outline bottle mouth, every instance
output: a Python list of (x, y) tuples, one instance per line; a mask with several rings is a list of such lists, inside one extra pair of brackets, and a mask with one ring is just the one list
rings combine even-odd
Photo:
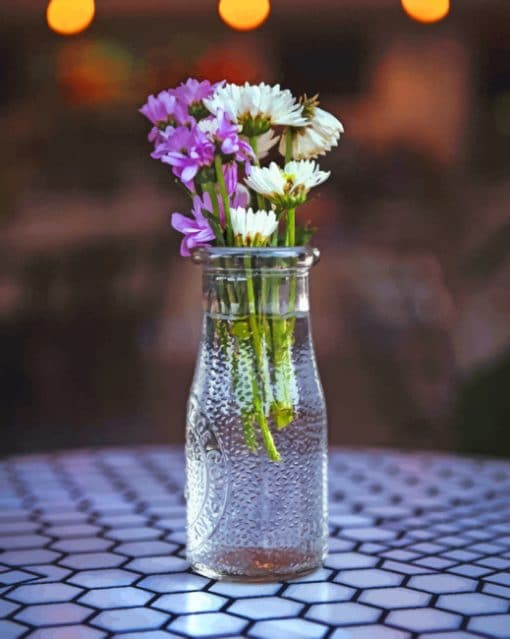
[(242, 270), (247, 268), (256, 269), (276, 269), (280, 270), (293, 269), (309, 269), (319, 261), (320, 253), (317, 248), (309, 247), (265, 247), (261, 248), (243, 247), (199, 247), (191, 251), (192, 261), (207, 269)]

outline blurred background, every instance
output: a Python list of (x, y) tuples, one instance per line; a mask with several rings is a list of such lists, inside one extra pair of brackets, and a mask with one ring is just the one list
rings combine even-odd
[[(255, 30), (237, 31), (221, 21), (216, 0), (96, 0), (92, 23), (77, 35), (61, 36), (47, 24), (47, 0), (1, 0), (0, 17), (0, 453), (115, 444), (183, 442), (184, 410), (198, 343), (201, 317), (199, 270), (178, 256), (178, 235), (168, 226), (171, 211), (187, 209), (165, 166), (149, 159), (148, 125), (136, 111), (148, 95), (193, 76), (214, 80), (279, 82), (296, 92), (321, 93), (322, 105), (341, 119), (347, 132), (336, 150), (321, 162), (334, 176), (300, 215), (320, 227), (313, 243), (322, 249), (322, 260), (311, 276), (315, 343), (329, 409), (332, 444), (442, 449), (510, 456), (510, 10), (507, 0), (454, 0), (425, 0), (393, 0), (273, 0), (268, 19)], [(66, 0), (53, 0), (53, 28), (66, 19)], [(72, 0), (88, 21), (92, 0)], [(243, 6), (254, 5), (256, 24), (258, 0), (242, 0)], [(241, 18), (229, 7), (231, 23)]]

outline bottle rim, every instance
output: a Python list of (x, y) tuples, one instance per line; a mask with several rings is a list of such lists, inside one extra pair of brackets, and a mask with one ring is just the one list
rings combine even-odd
[(248, 268), (259, 269), (279, 269), (300, 268), (309, 269), (319, 261), (320, 253), (317, 248), (301, 246), (289, 247), (215, 247), (197, 247), (191, 251), (191, 257), (193, 262), (206, 268), (223, 269), (227, 270)]

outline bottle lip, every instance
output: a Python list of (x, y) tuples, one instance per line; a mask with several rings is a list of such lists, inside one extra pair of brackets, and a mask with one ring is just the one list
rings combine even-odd
[(223, 269), (244, 269), (246, 265), (246, 258), (250, 258), (251, 268), (310, 268), (320, 260), (320, 253), (317, 248), (301, 246), (287, 247), (215, 247), (197, 247), (191, 251), (191, 257), (193, 262), (202, 266)]

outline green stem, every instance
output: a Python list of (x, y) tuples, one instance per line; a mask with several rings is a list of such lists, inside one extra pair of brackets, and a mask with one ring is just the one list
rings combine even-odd
[[(294, 417), (293, 403), (291, 397), (291, 388), (294, 378), (294, 373), (292, 361), (292, 350), (295, 322), (293, 315), (295, 307), (296, 293), (296, 279), (294, 274), (289, 276), (289, 296), (287, 312), (291, 317), (287, 319), (275, 319), (273, 327), (274, 374), (277, 397), (277, 401), (273, 411), (274, 420), (278, 429), (283, 428), (291, 423)], [(285, 246), (295, 246), (295, 208), (286, 210), (286, 225)], [(287, 128), (286, 137), (286, 156), (290, 154), (292, 141)]]
[[(220, 299), (224, 305), (226, 313), (231, 305), (236, 302), (236, 293), (232, 284), (227, 281), (226, 290), (226, 295), (225, 292), (225, 286), (223, 282), (220, 283), (219, 288), (219, 293)], [(203, 190), (209, 193), (211, 200), (214, 215), (221, 229), (220, 210), (218, 200), (218, 195), (214, 183), (208, 182), (202, 185)], [(221, 264), (223, 267), (227, 266), (227, 262), (228, 258), (221, 258)]]
[(255, 353), (258, 360), (263, 356), (263, 351), (258, 329), (256, 317), (256, 308), (255, 295), (252, 276), (249, 270), (251, 269), (250, 258), (247, 254), (244, 259), (247, 268), (246, 279), (248, 306), (248, 317)]
[[(251, 271), (251, 265), (250, 258), (247, 254), (244, 259), (246, 270), (246, 283), (248, 306), (248, 319), (255, 357), (256, 367), (259, 373), (261, 381), (260, 389), (255, 378), (253, 382), (254, 402), (255, 415), (260, 428), (268, 456), (273, 461), (280, 461), (281, 457), (275, 445), (269, 426), (264, 405), (266, 403), (271, 405), (271, 388), (267, 358), (261, 339), (257, 319), (257, 313), (255, 293)], [(268, 394), (265, 403), (261, 397), (262, 393)]]
[(295, 209), (288, 209), (286, 217), (286, 246), (295, 246)]
[[(270, 245), (275, 247), (278, 246), (279, 234), (279, 227), (277, 227), (270, 239)], [(275, 212), (276, 212), (277, 218), (279, 222), (280, 224), (282, 219), (284, 215), (284, 211), (283, 209), (277, 208)]]
[(263, 273), (260, 278), (259, 310), (258, 308), (259, 317), (260, 321), (264, 323), (266, 319), (267, 302), (268, 296), (268, 283), (267, 278)]
[(212, 212), (208, 211), (204, 213), (214, 234), (218, 246), (225, 246), (224, 230), (221, 224), (218, 200), (218, 196), (215, 185), (212, 181), (201, 184), (202, 194), (208, 193), (210, 197), (213, 210)]
[(257, 136), (251, 136), (249, 139), (250, 146), (251, 146), (254, 153), (254, 163), (258, 166), (260, 165), (259, 158), (258, 160), (257, 153), (257, 149), (258, 143)]
[(278, 462), (281, 461), (281, 456), (276, 447), (265, 415), (260, 401), (256, 404), (257, 414), (257, 420), (259, 424), (266, 449), (270, 460)]
[(275, 391), (275, 400), (272, 405), (271, 410), (276, 428), (280, 429), (290, 424), (293, 420), (293, 404), (291, 394), (292, 375), (291, 354), (287, 331), (287, 320), (275, 317), (272, 322), (273, 340), (272, 352), (273, 358), (273, 372)]
[[(257, 149), (258, 143), (257, 136), (252, 136), (248, 139), (253, 150), (255, 157), (255, 165), (258, 166), (261, 165), (257, 156)], [(261, 210), (265, 210), (265, 202), (263, 196), (259, 193), (257, 193), (256, 196), (258, 208)]]
[[(254, 373), (250, 355), (250, 348), (249, 339), (238, 338), (238, 352), (233, 351), (233, 377), (234, 387), (241, 415), (241, 419), (246, 445), (253, 452), (258, 451), (258, 445), (253, 424), (255, 416), (255, 407), (256, 403), (254, 393), (251, 397), (247, 397), (247, 388), (253, 389), (253, 381)], [(244, 328), (245, 320), (238, 322), (234, 320), (234, 326), (238, 324), (241, 325), (241, 333), (248, 330)], [(250, 373), (250, 381), (248, 384), (243, 371)]]
[[(295, 246), (295, 208), (287, 209), (286, 222), (286, 235), (285, 242), (286, 246)], [(292, 160), (292, 139), (293, 135), (291, 127), (287, 127), (285, 131), (285, 162), (286, 164)], [(296, 289), (296, 281), (294, 276), (292, 276), (290, 281), (289, 300), (289, 311), (293, 312), (295, 303)], [(290, 320), (291, 330), (290, 339), (292, 337), (294, 321)]]
[(227, 240), (227, 244), (231, 246), (233, 245), (233, 238), (230, 211), (230, 204), (222, 168), (221, 155), (216, 155), (214, 161), (217, 179), (224, 208)]
[[(287, 209), (286, 224), (286, 246), (295, 246), (295, 208)], [(292, 160), (292, 137), (293, 135), (291, 127), (287, 127), (285, 131), (285, 165)]]

